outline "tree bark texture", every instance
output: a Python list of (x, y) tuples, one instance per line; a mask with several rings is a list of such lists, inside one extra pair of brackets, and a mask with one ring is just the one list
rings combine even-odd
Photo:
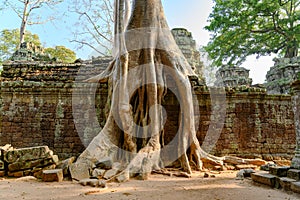
[[(202, 150), (196, 136), (194, 120), (194, 112), (192, 90), (188, 77), (195, 74), (177, 46), (169, 29), (164, 13), (161, 0), (133, 0), (132, 11), (128, 23), (126, 24), (126, 14), (122, 10), (128, 2), (118, 0), (116, 9), (122, 12), (115, 16), (119, 18), (116, 22), (115, 54), (115, 58), (107, 69), (101, 74), (88, 80), (90, 82), (96, 82), (108, 79), (109, 85), (109, 98), (110, 111), (105, 125), (101, 132), (95, 137), (84, 152), (78, 157), (77, 163), (84, 162), (94, 163), (104, 158), (109, 158), (114, 162), (121, 162), (126, 173), (135, 174), (144, 172), (143, 171), (146, 162), (150, 170), (156, 170), (162, 168), (176, 160), (180, 161), (181, 169), (188, 173), (192, 173), (191, 164), (198, 170), (202, 169), (201, 157), (217, 164), (222, 164), (222, 158), (218, 158), (208, 154)], [(179, 130), (171, 143), (164, 144), (163, 137), (164, 133), (165, 113), (164, 109), (161, 105), (165, 95), (171, 86), (175, 90), (180, 103)]]

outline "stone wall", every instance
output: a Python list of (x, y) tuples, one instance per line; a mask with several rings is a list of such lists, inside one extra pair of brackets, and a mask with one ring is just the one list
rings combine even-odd
[[(290, 96), (268, 95), (264, 92), (256, 91), (254, 87), (244, 91), (242, 86), (240, 91), (231, 91), (231, 89), (227, 89), (226, 96), (226, 115), (224, 125), (219, 139), (215, 147), (212, 152), (217, 155), (227, 155), (231, 154), (243, 157), (251, 158), (258, 157), (268, 160), (277, 160), (282, 158), (291, 159), (295, 148), (295, 136), (293, 114)], [(197, 93), (200, 107), (200, 126), (198, 132), (198, 139), (203, 140), (207, 131), (208, 125), (213, 117), (211, 115), (211, 108), (209, 98), (211, 97), (206, 93)]]
[(295, 155), (292, 161), (291, 166), (293, 168), (300, 169), (300, 72), (298, 72), (295, 78), (296, 81), (292, 83), (293, 95), (293, 99), (292, 97), (293, 105), (294, 116), (295, 122), (296, 140), (296, 146)]
[[(9, 143), (16, 147), (25, 147), (46, 145), (62, 158), (79, 154), (94, 136), (98, 133), (105, 122), (105, 108), (107, 96), (107, 84), (102, 84), (91, 87), (91, 84), (78, 82), (74, 84), (75, 77), (80, 81), (100, 72), (91, 65), (77, 64), (66, 65), (60, 64), (49, 64), (32, 62), (28, 63), (16, 62), (14, 63), (4, 64), (4, 69), (1, 80), (1, 121), (0, 146)], [(256, 157), (261, 157), (265, 159), (272, 159), (291, 158), (295, 148), (295, 136), (294, 121), (291, 103), (291, 97), (287, 95), (267, 95), (263, 89), (239, 87), (233, 89), (226, 87), (226, 104), (220, 106), (226, 109), (226, 115), (225, 122), (220, 125), (221, 134), (217, 143), (212, 152), (217, 155), (231, 154), (249, 158)], [(204, 86), (196, 86), (193, 91), (200, 107), (196, 117), (199, 121), (197, 133), (198, 138), (202, 142), (212, 122), (212, 102), (208, 88)], [(165, 128), (165, 140), (167, 144), (177, 130), (180, 107), (176, 97), (171, 93), (166, 96), (164, 103), (168, 116)]]
[[(0, 144), (11, 144), (15, 147), (25, 147), (47, 145), (56, 152), (59, 156), (64, 158), (69, 156), (76, 155), (84, 149), (83, 143), (78, 135), (73, 119), (72, 102), (72, 95), (75, 78), (82, 80), (99, 73), (99, 69), (87, 65), (77, 64), (49, 64), (34, 62), (13, 62), (15, 63), (4, 64), (1, 80), (1, 121)], [(93, 125), (86, 123), (86, 135), (91, 134)], [(105, 91), (104, 102), (106, 101), (107, 87), (102, 85), (97, 92)], [(83, 91), (87, 88), (87, 83), (82, 83), (81, 87)], [(88, 111), (86, 107), (81, 107), (86, 111)], [(104, 109), (99, 107), (98, 111)], [(88, 116), (82, 116), (83, 119)], [(96, 104), (99, 106), (104, 104)]]

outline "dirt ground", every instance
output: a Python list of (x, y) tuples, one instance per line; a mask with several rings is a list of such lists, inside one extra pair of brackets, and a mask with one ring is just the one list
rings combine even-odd
[(88, 186), (82, 186), (74, 182), (69, 181), (65, 181), (58, 183), (45, 183), (29, 177), (14, 179), (8, 179), (4, 178), (0, 179), (0, 199), (5, 199), (9, 200), (16, 199), (41, 200), (66, 200), (70, 199), (75, 200), (121, 199), (126, 200), (128, 199), (133, 200), (157, 200), (161, 199), (166, 200), (172, 200), (176, 199), (185, 200), (191, 199), (196, 200), (251, 200), (300, 200), (300, 194), (273, 189), (254, 183), (250, 179), (240, 180), (235, 180), (236, 172), (225, 172), (227, 173), (217, 174), (215, 178), (203, 178), (203, 173), (195, 173), (191, 179), (186, 178), (170, 177), (159, 175), (153, 175), (146, 181), (134, 180), (124, 183), (109, 183), (107, 188), (101, 189)]

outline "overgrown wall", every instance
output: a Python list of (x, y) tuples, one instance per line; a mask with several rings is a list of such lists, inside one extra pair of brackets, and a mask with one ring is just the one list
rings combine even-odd
[[(4, 65), (1, 86), (1, 122), (0, 145), (9, 143), (16, 147), (24, 147), (42, 145), (47, 145), (52, 149), (62, 158), (68, 157), (72, 155), (78, 155), (90, 141), (92, 137), (98, 133), (105, 122), (105, 107), (107, 95), (107, 84), (100, 84), (94, 91), (90, 83), (81, 83), (82, 80), (99, 73), (93, 66), (78, 64), (67, 65), (59, 64), (52, 64), (16, 62)], [(217, 141), (216, 146), (212, 149), (212, 153), (219, 155), (231, 154), (246, 157), (261, 157), (265, 159), (280, 159), (284, 158), (291, 159), (295, 148), (295, 133), (291, 97), (287, 95), (267, 95), (265, 91), (245, 88), (234, 89), (226, 88), (226, 96), (225, 103), (219, 106), (220, 111), (226, 107), (225, 120), (217, 124), (212, 121), (217, 116), (212, 116), (212, 102), (210, 93), (206, 87), (197, 86), (194, 91), (199, 107), (196, 117), (199, 121), (197, 136), (202, 143), (210, 126), (216, 126), (214, 130), (221, 129), (221, 134)], [(165, 144), (169, 142), (177, 131), (179, 112), (180, 108), (177, 98), (172, 94), (168, 94), (163, 103), (168, 115), (165, 127)], [(78, 84), (73, 83), (77, 76)], [(217, 132), (213, 133), (211, 140)]]

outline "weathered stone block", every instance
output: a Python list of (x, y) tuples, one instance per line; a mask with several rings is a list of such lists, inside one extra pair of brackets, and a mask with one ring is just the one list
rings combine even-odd
[(276, 167), (276, 165), (274, 164), (268, 164), (260, 166), (260, 170), (267, 171), (271, 170), (270, 169), (270, 167)]
[(92, 173), (92, 177), (98, 178), (102, 178), (106, 171), (107, 170), (101, 169), (96, 169), (98, 168), (94, 169)]
[(45, 182), (61, 182), (63, 179), (63, 173), (62, 169), (55, 169), (51, 170), (43, 170), (42, 179)]
[(0, 161), (0, 170), (4, 170), (5, 168), (4, 162), (1, 160)]
[(9, 163), (12, 163), (25, 161), (36, 160), (44, 158), (48, 158), (48, 157), (53, 155), (53, 151), (49, 150), (48, 146), (40, 146), (38, 147), (22, 148), (18, 149), (10, 150), (6, 152), (4, 156), (4, 160)]
[(300, 181), (300, 170), (294, 169), (290, 169), (289, 171), (288, 169), (287, 176), (287, 177), (298, 181), (299, 179)]
[(297, 182), (292, 182), (290, 187), (291, 191), (298, 193), (300, 193), (300, 181), (295, 181)]
[(11, 177), (16, 177), (16, 178), (24, 176), (24, 172), (23, 171), (19, 171), (17, 172), (8, 172), (8, 176)]
[(287, 191), (291, 190), (291, 183), (296, 182), (296, 180), (285, 177), (281, 177), (279, 181), (280, 185), (283, 189)]
[(252, 180), (259, 183), (264, 184), (269, 186), (274, 187), (276, 182), (276, 176), (265, 172), (258, 172), (256, 173), (252, 173), (251, 176)]
[(0, 171), (0, 177), (4, 177), (5, 175), (5, 171)]
[(100, 187), (105, 188), (106, 186), (106, 182), (102, 180), (94, 179), (82, 179), (84, 180), (80, 180), (79, 183), (80, 184), (84, 186), (91, 185), (89, 186), (96, 187)]
[(286, 177), (287, 175), (287, 173), (290, 168), (291, 167), (284, 167), (274, 166), (276, 167), (271, 167), (269, 168), (270, 174), (275, 175), (281, 177)]
[(117, 174), (118, 170), (114, 169), (109, 169), (111, 170), (106, 171), (103, 177), (103, 178), (107, 180), (111, 178)]
[(72, 180), (73, 179), (79, 181), (81, 180), (90, 178), (90, 170), (91, 168), (89, 164), (85, 163), (74, 163), (70, 165), (69, 168)]
[(29, 161), (23, 161), (12, 163), (8, 165), (8, 170), (11, 172), (18, 171), (22, 170), (31, 169), (35, 167), (44, 167), (53, 164), (57, 163), (57, 157), (55, 156), (50, 158), (45, 159), (41, 159)]
[(70, 173), (69, 174), (69, 169), (70, 165), (74, 162), (76, 158), (74, 157), (70, 157), (72, 158), (69, 158), (60, 162), (59, 163), (56, 168), (58, 169), (62, 169), (63, 171), (64, 176), (68, 176)]

